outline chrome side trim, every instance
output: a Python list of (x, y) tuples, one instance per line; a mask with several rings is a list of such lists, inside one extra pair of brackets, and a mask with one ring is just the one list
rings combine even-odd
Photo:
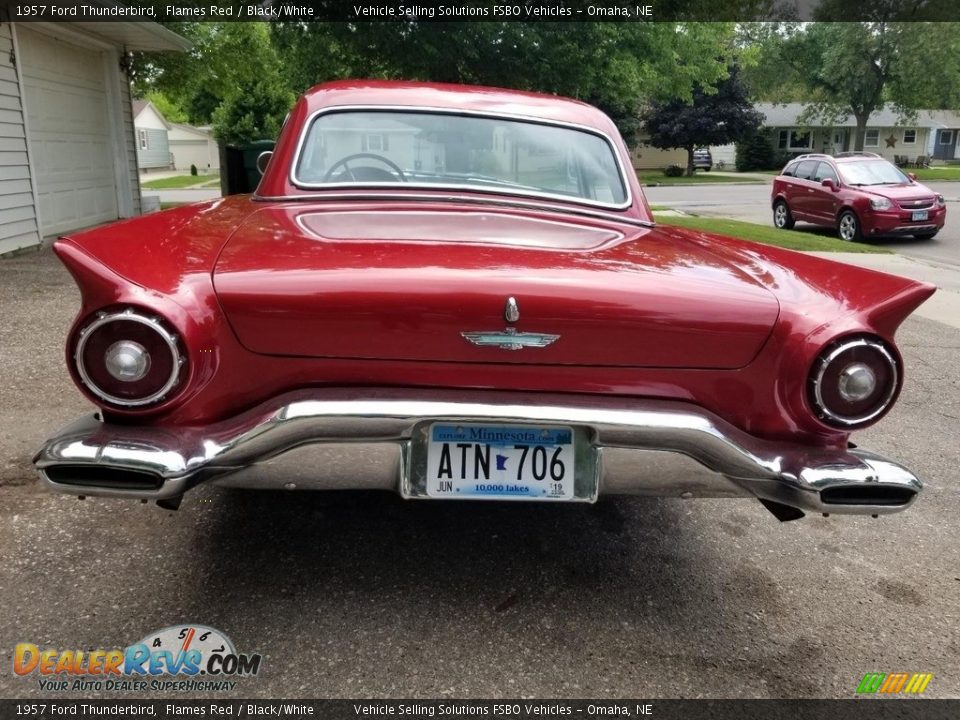
[(364, 112), (426, 113), (431, 114), (502, 119), (570, 129), (588, 133), (600, 138), (607, 143), (615, 159), (625, 194), (625, 200), (621, 203), (606, 203), (580, 198), (550, 193), (525, 191), (513, 188), (485, 188), (481, 186), (452, 184), (402, 183), (408, 187), (422, 189), (434, 188), (439, 191), (462, 190), (473, 192), (530, 197), (539, 197), (595, 207), (613, 209), (625, 209), (633, 206), (633, 194), (618, 146), (608, 134), (596, 128), (575, 123), (541, 118), (519, 114), (427, 106), (386, 104), (382, 105), (361, 104), (357, 105), (335, 105), (318, 109), (308, 116), (298, 137), (288, 176), (291, 185), (303, 189), (321, 190), (330, 188), (353, 187), (388, 188), (396, 187), (397, 183), (313, 183), (300, 180), (297, 176), (297, 171), (306, 139), (315, 121), (322, 115), (346, 112)]
[[(109, 425), (87, 416), (50, 438), (33, 461), (52, 489), (65, 493), (149, 499), (173, 498), (206, 479), (230, 485), (231, 476), (257, 487), (283, 487), (287, 482), (269, 467), (281, 471), (303, 453), (315, 453), (315, 462), (347, 452), (354, 445), (380, 446), (366, 461), (377, 466), (362, 469), (357, 478), (313, 482), (310, 487), (398, 487), (409, 466), (409, 445), (418, 425), (429, 421), (496, 422), (567, 425), (584, 429), (601, 459), (601, 492), (678, 495), (689, 490), (691, 481), (705, 488), (716, 487), (722, 495), (746, 494), (817, 512), (879, 514), (905, 509), (923, 484), (900, 464), (863, 451), (821, 448), (757, 439), (692, 403), (573, 395), (526, 395), (517, 393), (337, 389), (293, 392), (239, 416), (203, 427), (169, 428)], [(127, 469), (153, 473), (164, 481), (157, 490), (80, 487), (50, 480), (45, 471), (50, 467), (80, 465)], [(827, 505), (820, 500), (820, 490), (838, 487), (865, 489), (884, 485), (909, 490), (910, 501), (900, 505)], [(657, 451), (658, 470), (624, 461), (629, 454), (641, 462)], [(691, 477), (690, 462), (701, 469)]]
[(593, 211), (586, 208), (553, 206), (500, 197), (479, 197), (467, 195), (461, 195), (413, 193), (392, 193), (372, 192), (359, 190), (351, 193), (322, 193), (295, 195), (269, 196), (253, 194), (252, 199), (258, 202), (311, 202), (336, 201), (433, 202), (443, 202), (535, 210), (542, 212), (550, 212), (562, 215), (573, 215), (610, 221), (645, 228), (655, 228), (658, 224), (651, 220), (644, 220), (618, 215), (608, 212)]

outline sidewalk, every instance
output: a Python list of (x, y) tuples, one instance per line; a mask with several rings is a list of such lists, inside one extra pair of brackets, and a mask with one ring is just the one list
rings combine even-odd
[(743, 180), (745, 182), (751, 182), (762, 181), (766, 183), (772, 183), (774, 176), (762, 173), (744, 172), (738, 172), (726, 170), (720, 170), (715, 168), (710, 171), (711, 175), (736, 178)]
[(810, 254), (849, 264), (935, 284), (938, 288), (937, 292), (915, 311), (916, 315), (960, 329), (960, 272), (954, 267), (921, 260), (915, 260), (902, 255), (890, 254), (816, 252)]
[[(139, 178), (141, 184), (146, 182), (174, 177), (184, 176), (190, 174), (189, 170), (166, 170), (147, 173), (140, 173)], [(208, 178), (210, 181), (219, 179), (219, 171), (216, 172), (200, 173), (198, 177), (203, 178)]]
[(215, 199), (220, 198), (222, 194), (218, 186), (211, 188), (160, 189), (154, 189), (144, 188), (142, 192), (143, 196), (158, 196), (161, 203), (189, 203)]

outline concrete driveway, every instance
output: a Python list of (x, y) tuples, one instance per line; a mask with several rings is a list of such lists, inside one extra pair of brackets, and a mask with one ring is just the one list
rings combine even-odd
[[(651, 204), (673, 207), (699, 215), (729, 218), (773, 226), (770, 200), (770, 182), (763, 184), (717, 184), (709, 185), (644, 187), (644, 193)], [(920, 241), (909, 238), (886, 239), (882, 238), (870, 239), (871, 243), (894, 250), (900, 254), (931, 262), (947, 264), (960, 267), (960, 182), (931, 182), (926, 185), (946, 198), (948, 210), (947, 223), (943, 230), (932, 240)], [(796, 230), (832, 235), (830, 231), (804, 223), (797, 223)]]
[(866, 671), (933, 672), (928, 697), (960, 697), (960, 498), (956, 474), (960, 459), (960, 330), (914, 318), (900, 332), (909, 375), (902, 399), (886, 421), (853, 437), (859, 444), (902, 460), (925, 478), (927, 491), (910, 511), (881, 519), (819, 516), (781, 525), (756, 502), (610, 499), (593, 506), (413, 503), (382, 494), (243, 493), (199, 488), (176, 513), (125, 501), (76, 499), (50, 494), (33, 479), (29, 456), (47, 434), (89, 408), (66, 377), (61, 342), (79, 299), (66, 272), (46, 253), (0, 261), (0, 428), (0, 585), (5, 611), (0, 617), (0, 697), (42, 696), (35, 679), (13, 676), (10, 657), (18, 641), (60, 648), (120, 648), (157, 629), (187, 621), (207, 624), (227, 632), (241, 652), (264, 653), (262, 674), (244, 681), (233, 697), (851, 697)]

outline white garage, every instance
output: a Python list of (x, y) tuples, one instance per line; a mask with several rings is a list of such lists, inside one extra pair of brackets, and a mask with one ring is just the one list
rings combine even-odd
[(105, 60), (102, 54), (42, 33), (18, 29), (19, 55), (23, 63), (23, 101), (29, 133), (29, 147), (36, 189), (41, 235), (49, 235), (108, 221), (120, 217), (114, 162), (114, 141), (108, 93), (105, 83)]
[(140, 213), (140, 196), (129, 85), (122, 62), (127, 50), (187, 50), (187, 41), (160, 26), (149, 23), (4, 23), (0, 23), (0, 254), (40, 243), (42, 239)]
[(202, 173), (215, 172), (219, 170), (219, 147), (210, 129), (175, 123), (170, 123), (168, 134), (170, 151), (173, 157), (175, 168), (179, 170), (189, 171), (193, 165)]

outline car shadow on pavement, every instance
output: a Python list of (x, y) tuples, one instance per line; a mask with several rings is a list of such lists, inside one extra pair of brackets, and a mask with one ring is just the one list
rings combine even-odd
[[(724, 561), (720, 545), (690, 535), (704, 529), (682, 501), (639, 498), (604, 498), (594, 506), (482, 502), (410, 502), (385, 492), (300, 493), (209, 490), (208, 503), (217, 512), (191, 540), (196, 552), (192, 575), (181, 579), (176, 599), (181, 614), (234, 626), (239, 617), (252, 624), (240, 634), (249, 637), (278, 613), (290, 615), (312, 638), (351, 638), (357, 633), (381, 632), (388, 643), (407, 647), (397, 661), (427, 656), (456, 666), (470, 648), (519, 648), (553, 668), (535, 672), (544, 692), (554, 693), (577, 667), (592, 667), (597, 676), (635, 678), (648, 663), (682, 672), (718, 673), (738, 655), (738, 666), (773, 684), (797, 662), (824, 662), (815, 646), (803, 641), (779, 650), (789, 656), (774, 661), (768, 652), (750, 657), (741, 633), (752, 633), (785, 606), (777, 584), (762, 568)], [(744, 539), (750, 517), (733, 515), (722, 532)], [(754, 609), (752, 616), (731, 615), (730, 595), (736, 595), (736, 605)], [(507, 669), (493, 664), (487, 672), (509, 678)], [(776, 525), (762, 510), (754, 516)]]

